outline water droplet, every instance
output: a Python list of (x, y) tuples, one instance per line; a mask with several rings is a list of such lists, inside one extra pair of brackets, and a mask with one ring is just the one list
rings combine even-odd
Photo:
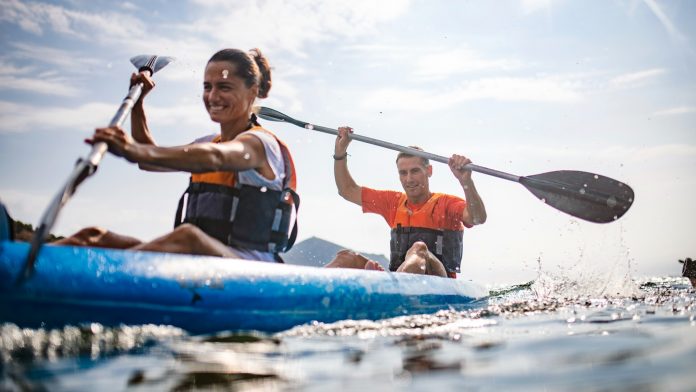
[(606, 204), (607, 202), (607, 206), (608, 206), (611, 208), (615, 207), (617, 204), (617, 200), (615, 199), (616, 198), (612, 196), (608, 198)]
[(579, 191), (579, 193), (584, 195), (586, 192), (584, 188), (581, 188)]
[(304, 127), (309, 130), (313, 130), (314, 128), (315, 127), (311, 124), (308, 124)]
[(260, 190), (263, 194), (264, 193), (267, 191), (267, 187), (264, 186), (260, 188)]
[(540, 200), (544, 203), (546, 203), (546, 199), (544, 198), (543, 198)]
[(250, 159), (250, 155), (249, 153), (245, 153), (243, 157), (245, 160), (249, 160)]
[(614, 220), (617, 220), (618, 218), (617, 214), (616, 216), (615, 214), (613, 217)]
[(583, 187), (585, 187), (585, 188), (589, 186), (585, 183), (584, 185), (583, 183)]
[(594, 177), (594, 179), (599, 179), (599, 176), (595, 174)]

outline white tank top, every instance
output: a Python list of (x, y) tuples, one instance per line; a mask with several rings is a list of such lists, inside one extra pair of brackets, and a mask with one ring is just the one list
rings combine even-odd
[[(251, 185), (259, 187), (266, 187), (272, 190), (283, 190), (283, 181), (286, 175), (284, 162), (280, 146), (277, 141), (272, 135), (260, 131), (248, 130), (237, 136), (248, 134), (253, 135), (261, 141), (264, 147), (266, 159), (275, 175), (275, 179), (271, 180), (264, 177), (255, 169), (251, 169), (238, 172), (237, 181), (241, 184)], [(192, 143), (201, 143), (212, 142), (219, 134), (212, 134), (197, 139)]]

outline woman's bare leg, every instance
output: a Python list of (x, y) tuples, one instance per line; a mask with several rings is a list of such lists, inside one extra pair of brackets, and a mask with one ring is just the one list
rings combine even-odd
[(216, 256), (230, 258), (239, 258), (240, 256), (230, 248), (216, 239), (208, 235), (199, 228), (190, 224), (182, 224), (174, 229), (173, 231), (152, 241), (132, 247), (133, 250), (156, 251), (160, 252), (186, 254)]
[(128, 249), (186, 254), (205, 255), (234, 258), (240, 256), (228, 247), (217, 240), (209, 236), (195, 226), (188, 224), (184, 224), (179, 226), (171, 232), (152, 241), (145, 243), (133, 237), (122, 235), (97, 227), (87, 227), (66, 238), (51, 243), (57, 245), (86, 246), (117, 249)]
[(119, 234), (97, 227), (87, 227), (68, 237), (53, 242), (50, 244), (60, 245), (83, 246), (100, 247), (104, 248), (125, 249), (140, 245), (142, 242), (136, 238)]

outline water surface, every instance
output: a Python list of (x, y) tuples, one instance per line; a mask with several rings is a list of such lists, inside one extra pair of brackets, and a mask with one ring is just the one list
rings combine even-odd
[(531, 283), (493, 289), (487, 303), (478, 309), (467, 311), (443, 311), (430, 315), (408, 316), (376, 321), (347, 320), (334, 323), (305, 325), (274, 335), (238, 331), (206, 336), (190, 336), (178, 328), (152, 325), (106, 328), (97, 324), (66, 327), (54, 330), (20, 328), (10, 323), (0, 327), (0, 390), (94, 391), (223, 389), (228, 390), (466, 390), (481, 391), (517, 390), (638, 391), (692, 391), (696, 389), (696, 293), (685, 278), (655, 278), (625, 282), (619, 293), (599, 295), (569, 280), (543, 276)]

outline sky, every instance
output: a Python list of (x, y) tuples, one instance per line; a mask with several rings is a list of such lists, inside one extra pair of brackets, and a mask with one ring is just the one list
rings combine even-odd
[[(273, 85), (269, 98), (258, 102), (301, 120), (329, 127), (352, 126), (356, 133), (402, 145), (416, 145), (444, 157), (458, 152), (479, 165), (519, 175), (532, 175), (561, 169), (589, 171), (623, 181), (635, 189), (635, 203), (622, 219), (608, 224), (594, 224), (574, 218), (543, 204), (519, 184), (477, 173), (472, 175), (489, 214), (486, 223), (465, 232), (461, 277), (486, 284), (526, 282), (544, 273), (605, 280), (681, 274), (680, 258), (695, 257), (696, 127), (696, 2), (685, 0), (500, 0), (494, 1), (406, 0), (299, 1), (209, 0), (132, 2), (91, 0), (41, 1), (0, 0), (0, 197), (15, 218), (36, 225), (49, 202), (66, 182), (76, 160), (91, 150), (82, 140), (109, 122), (127, 92), (131, 57), (141, 54), (169, 55), (177, 59), (154, 76), (157, 86), (145, 101), (150, 128), (159, 145), (181, 145), (219, 129), (208, 117), (201, 100), (203, 70), (209, 57), (221, 48), (262, 49), (273, 67)], [(178, 198), (188, 183), (187, 173), (148, 173), (109, 154), (63, 209), (53, 232), (65, 235), (92, 224), (148, 240), (170, 231)], [(333, 137), (286, 124), (262, 123), (288, 143), (295, 158), (301, 202), (299, 240), (316, 236), (358, 251), (388, 254), (389, 230), (382, 217), (367, 214), (338, 196), (333, 179)], [(400, 189), (393, 151), (353, 141), (348, 165), (357, 183), (379, 189)], [(445, 164), (433, 163), (432, 191), (464, 195)]]

